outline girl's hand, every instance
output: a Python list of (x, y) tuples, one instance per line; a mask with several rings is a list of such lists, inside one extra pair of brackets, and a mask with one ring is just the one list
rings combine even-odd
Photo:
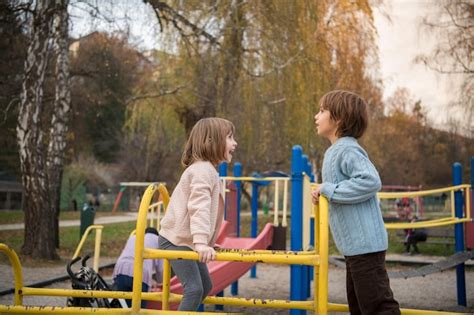
[(215, 251), (213, 248), (205, 244), (195, 244), (195, 250), (199, 255), (199, 261), (202, 263), (207, 263), (215, 259), (216, 252)]
[(315, 205), (319, 204), (320, 188), (322, 186), (318, 186), (318, 187), (313, 190), (312, 189), (311, 195), (312, 193), (312, 201), (314, 205)]

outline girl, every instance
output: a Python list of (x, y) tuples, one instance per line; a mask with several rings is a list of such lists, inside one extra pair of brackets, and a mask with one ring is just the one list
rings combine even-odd
[(215, 258), (214, 245), (224, 216), (224, 191), (216, 169), (217, 165), (222, 162), (230, 162), (237, 143), (234, 139), (234, 126), (230, 121), (219, 118), (204, 118), (197, 122), (191, 132), (182, 156), (182, 163), (185, 169), (171, 197), (166, 213), (161, 222), (159, 241), (159, 248), (167, 250), (195, 250), (199, 255), (199, 262), (188, 260), (171, 260), (170, 263), (174, 272), (182, 283), (184, 289), (183, 298), (179, 306), (178, 311), (196, 311), (202, 301), (208, 294), (212, 288), (212, 284), (206, 264)]
[(385, 267), (385, 255), (388, 245), (387, 234), (376, 194), (381, 187), (379, 175), (364, 149), (358, 144), (357, 139), (363, 135), (367, 127), (368, 117), (366, 103), (361, 97), (351, 92), (338, 90), (330, 92), (323, 96), (320, 102), (320, 111), (315, 117), (318, 135), (328, 139), (331, 143), (330, 148), (325, 152), (322, 170), (323, 183), (312, 192), (314, 204), (318, 202), (319, 194), (324, 195), (329, 201), (329, 221), (333, 237), (339, 251), (345, 256), (347, 273), (346, 278), (347, 295), (350, 313), (354, 315), (364, 314), (369, 315), (400, 315), (399, 303), (394, 299)]

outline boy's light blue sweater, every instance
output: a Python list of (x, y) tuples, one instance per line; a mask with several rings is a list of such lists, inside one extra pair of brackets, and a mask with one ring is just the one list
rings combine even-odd
[(386, 250), (388, 246), (388, 239), (376, 193), (381, 189), (381, 181), (378, 173), (365, 151), (353, 137), (341, 137), (325, 153), (322, 170), (323, 183), (320, 192), (329, 199), (329, 222), (334, 240), (340, 252), (345, 256), (349, 256), (377, 252)]

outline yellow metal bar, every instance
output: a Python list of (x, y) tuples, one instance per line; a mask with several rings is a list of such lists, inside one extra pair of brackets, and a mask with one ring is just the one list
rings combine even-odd
[(316, 251), (297, 251), (275, 250), (265, 250), (255, 249), (251, 250), (233, 249), (225, 249), (221, 248), (216, 250), (217, 253), (236, 253), (242, 255), (264, 254), (279, 255), (296, 255), (300, 256), (309, 255), (316, 255)]
[(288, 181), (284, 181), (283, 200), (283, 207), (282, 222), (282, 226), (285, 227), (288, 225), (287, 220), (287, 211), (288, 193)]
[(164, 212), (164, 205), (165, 204), (161, 203), (158, 209), (157, 218), (157, 227), (156, 227), (159, 232), (160, 227), (161, 215), (162, 212)]
[[(411, 309), (401, 308), (400, 310), (402, 315), (465, 315), (468, 313), (463, 313), (449, 312), (441, 311), (425, 310)], [(332, 312), (349, 312), (349, 308), (347, 304), (346, 304), (329, 303), (329, 305), (328, 310)]]
[(23, 285), (22, 269), (20, 261), (18, 256), (14, 250), (4, 243), (0, 243), (0, 251), (5, 253), (9, 260), (12, 266), (14, 277), (14, 285), (15, 289), (14, 298), (14, 304), (18, 306), (22, 305), (23, 302), (21, 292)]
[[(73, 256), (72, 259), (74, 259), (79, 256), (81, 250), (88, 236), (93, 229), (102, 229), (103, 227), (103, 225), (90, 225), (85, 231), (79, 243)], [(97, 237), (97, 234), (96, 235)]]
[(148, 226), (150, 227), (154, 227), (154, 214), (157, 210), (156, 211), (157, 203), (153, 203), (155, 204), (151, 204), (148, 209)]
[(275, 181), (275, 185), (274, 200), (274, 226), (278, 226), (278, 220), (279, 202), (279, 181)]
[(208, 296), (203, 302), (207, 304), (219, 305), (240, 306), (253, 307), (270, 308), (295, 309), (310, 310), (314, 310), (314, 305), (313, 301), (292, 301), (286, 300), (264, 299), (235, 298), (231, 297), (220, 297)]
[(455, 217), (455, 204), (454, 191), (451, 191), (450, 194), (451, 211), (451, 216), (454, 217)]
[(440, 221), (432, 222), (428, 221), (424, 221), (409, 223), (386, 223), (385, 225), (386, 229), (404, 229), (425, 228), (429, 228), (442, 226), (451, 225), (459, 223), (470, 222), (471, 220), (472, 219), (462, 218), (463, 219), (456, 218), (452, 218), (449, 220)]
[(401, 192), (381, 192), (377, 193), (377, 197), (381, 199), (394, 199), (406, 197), (413, 197), (424, 196), (443, 193), (444, 192), (448, 192), (455, 191), (467, 188), (471, 186), (467, 184), (463, 184), (461, 185), (460, 185), (448, 187), (436, 189), (419, 191)]
[(95, 245), (94, 254), (93, 269), (97, 272), (99, 272), (100, 252), (101, 245), (102, 231), (103, 226), (100, 226), (100, 228), (96, 228)]
[(309, 176), (304, 175), (303, 180), (303, 223), (302, 230), (303, 249), (306, 250), (309, 248), (310, 244), (311, 233), (310, 228), (310, 221), (311, 214), (313, 207), (311, 193), (311, 184)]
[(473, 188), (469, 188), (465, 190), (465, 201), (466, 199), (465, 206), (465, 217), (469, 219), (471, 219), (471, 189)]
[[(0, 314), (100, 314), (138, 314), (142, 315), (165, 314), (170, 314), (170, 311), (146, 309), (142, 309), (135, 313), (134, 313), (132, 309), (108, 308), (63, 307), (53, 306), (16, 306), (0, 305)], [(243, 314), (241, 313), (229, 313), (221, 312), (223, 313), (209, 312), (189, 312), (183, 311), (178, 314), (185, 315), (207, 315), (226, 314), (230, 315)]]
[(171, 269), (170, 264), (168, 259), (164, 259), (163, 262), (163, 284), (162, 289), (163, 294), (162, 309), (164, 310), (168, 310), (169, 308), (170, 285), (171, 271)]
[[(245, 254), (245, 250), (240, 251), (242, 252), (236, 253), (217, 252), (215, 261), (255, 262), (263, 263), (286, 264), (314, 265), (320, 262), (319, 256), (315, 255), (291, 255), (285, 254), (279, 255), (252, 253)], [(148, 259), (159, 259), (157, 258), (175, 259), (198, 260), (198, 255), (196, 252), (188, 251), (176, 251), (145, 248), (144, 251), (143, 258)]]
[(448, 217), (444, 217), (436, 219), (434, 219), (427, 221), (416, 221), (419, 222), (431, 222), (429, 223), (440, 222), (449, 221), (454, 219), (455, 218), (450, 216)]
[[(159, 201), (150, 205), (148, 209), (149, 222), (148, 226), (151, 227), (156, 227), (158, 230), (159, 226), (160, 211), (162, 204), (163, 206), (163, 201)], [(156, 212), (156, 219), (157, 221), (155, 226), (154, 222), (155, 219), (154, 216)]]
[(170, 196), (168, 191), (165, 185), (163, 184), (159, 184), (158, 186), (158, 190), (162, 199), (164, 207), (164, 211), (166, 211), (167, 208), (170, 201)]
[[(314, 310), (314, 305), (313, 301), (294, 301), (286, 300), (264, 299), (237, 298), (231, 297), (225, 297), (207, 296), (203, 301), (204, 304), (221, 305), (238, 306), (259, 307), (266, 308), (264, 307), (273, 308), (295, 309), (310, 310)], [(177, 294), (170, 294), (170, 302), (176, 303), (182, 300), (183, 295)]]
[(224, 179), (230, 181), (288, 181), (291, 179), (288, 177), (263, 177), (259, 178), (255, 177), (237, 177), (229, 176), (219, 177), (222, 179)]
[(327, 198), (321, 195), (319, 199), (319, 231), (320, 235), (319, 238), (320, 242), (319, 247), (319, 255), (321, 259), (320, 264), (319, 279), (315, 279), (314, 282), (318, 281), (318, 289), (319, 293), (317, 305), (318, 310), (317, 314), (322, 315), (326, 315), (328, 311), (328, 251), (329, 253), (328, 245), (329, 235), (328, 220), (329, 204)]
[[(133, 292), (117, 291), (86, 290), (63, 289), (41, 288), (23, 287), (22, 292), (23, 296), (48, 296), (71, 297), (106, 298), (128, 299), (132, 299), (133, 295)], [(162, 301), (162, 292), (142, 292), (141, 296), (143, 300)]]
[[(319, 223), (320, 225), (319, 209), (317, 205), (313, 205), (314, 221), (314, 239), (315, 253), (321, 257), (320, 252), (320, 248), (319, 243), (320, 245), (319, 232)], [(319, 280), (321, 264), (314, 266), (313, 272), (314, 274), (313, 280), (314, 284), (313, 301), (314, 305), (317, 305), (318, 301), (319, 293)], [(319, 312), (317, 308), (315, 310), (315, 314), (319, 314)]]
[(157, 189), (157, 185), (150, 185), (145, 191), (140, 204), (138, 216), (137, 220), (136, 231), (134, 269), (133, 285), (132, 306), (132, 314), (138, 314), (140, 310), (143, 269), (144, 238), (145, 231), (147, 219), (148, 208), (152, 200), (154, 194)]

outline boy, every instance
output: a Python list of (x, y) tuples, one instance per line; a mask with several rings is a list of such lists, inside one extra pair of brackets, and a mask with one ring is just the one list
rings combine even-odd
[(367, 154), (357, 141), (365, 132), (368, 122), (367, 105), (361, 97), (348, 91), (337, 90), (328, 93), (320, 99), (320, 111), (315, 115), (315, 119), (318, 135), (328, 139), (332, 144), (325, 154), (323, 163), (322, 172), (323, 183), (312, 192), (313, 203), (317, 203), (320, 194), (324, 195), (329, 201), (329, 221), (333, 238), (339, 250), (345, 257), (347, 269), (346, 278), (346, 288), (350, 314), (400, 314), (399, 305), (393, 296), (385, 266), (385, 255), (388, 244), (387, 235), (376, 194), (381, 187), (381, 182), (377, 171), (369, 159)]

